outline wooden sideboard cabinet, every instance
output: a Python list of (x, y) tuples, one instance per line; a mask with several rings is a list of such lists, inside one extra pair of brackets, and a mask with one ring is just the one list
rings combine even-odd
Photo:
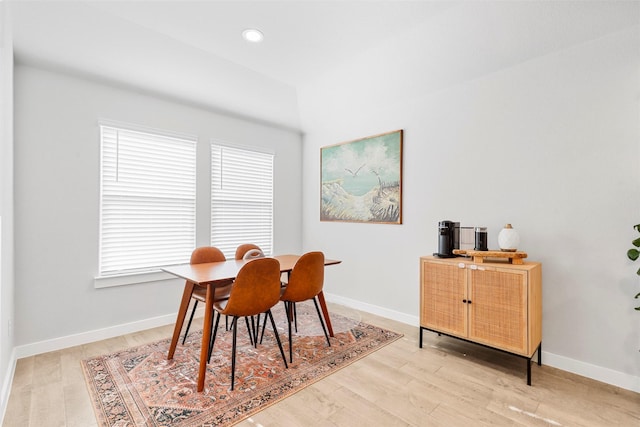
[(540, 263), (526, 262), (521, 265), (497, 262), (475, 263), (465, 258), (439, 258), (431, 256), (420, 257), (420, 349), (423, 343), (423, 331), (427, 330), (454, 337), (500, 350), (527, 359), (527, 384), (531, 385), (531, 360), (537, 351), (537, 363), (541, 366), (542, 318), (542, 268)]

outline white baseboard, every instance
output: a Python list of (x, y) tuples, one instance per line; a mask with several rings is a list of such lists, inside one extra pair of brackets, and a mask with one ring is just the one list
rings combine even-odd
[[(101, 329), (20, 346), (14, 348), (8, 371), (3, 384), (0, 404), (3, 415), (7, 403), (17, 359), (115, 337), (173, 323), (175, 322), (176, 314), (170, 314), (140, 321), (117, 325)], [(542, 354), (543, 364), (625, 389), (640, 393), (640, 377), (591, 364), (552, 353), (543, 350)], [(340, 296), (324, 293), (327, 301), (387, 318), (410, 325), (419, 326), (419, 317), (373, 305)], [(203, 317), (203, 310), (199, 309), (195, 315)]]
[(573, 359), (563, 356), (543, 351), (542, 354), (544, 364), (569, 372), (586, 377), (612, 385), (632, 391), (640, 393), (640, 376), (635, 376), (599, 366)]
[[(572, 373), (632, 391), (640, 393), (640, 377), (591, 364), (552, 353), (542, 350), (542, 360), (543, 364)], [(419, 317), (410, 315), (370, 304), (336, 295), (324, 293), (327, 301), (363, 311), (410, 325), (419, 326)]]
[(16, 364), (17, 359), (15, 349), (12, 352), (6, 373), (3, 377), (4, 379), (0, 395), (0, 425), (2, 425), (7, 408), (12, 385), (15, 372)]
[[(0, 397), (0, 426), (2, 423), (7, 407), (15, 371), (17, 360), (21, 358), (28, 357), (52, 351), (56, 351), (75, 346), (132, 333), (170, 324), (175, 324), (176, 314), (172, 314), (114, 326), (72, 335), (15, 347), (12, 352), (11, 358), (8, 369), (3, 382)], [(200, 317), (204, 315), (204, 310), (201, 306), (196, 312), (196, 316)]]
[[(143, 320), (85, 332), (38, 342), (21, 346), (17, 346), (14, 350), (16, 359), (27, 357), (39, 354), (63, 349), (123, 335), (175, 323), (176, 313)], [(202, 316), (204, 312), (199, 309), (195, 312), (197, 316)]]
[(408, 315), (404, 313), (388, 309), (374, 305), (332, 294), (324, 293), (325, 298), (327, 301), (376, 315), (404, 323), (410, 325), (419, 325), (419, 317)]

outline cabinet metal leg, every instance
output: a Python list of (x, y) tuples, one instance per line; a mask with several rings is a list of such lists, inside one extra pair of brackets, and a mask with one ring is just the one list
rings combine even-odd
[(538, 356), (537, 360), (538, 366), (541, 366), (541, 351), (542, 345), (540, 342), (537, 352), (538, 352)]
[[(510, 354), (514, 355), (525, 360), (527, 365), (527, 385), (531, 387), (531, 376), (532, 378), (531, 370), (531, 366), (534, 360), (535, 352), (529, 357), (521, 354), (512, 353), (508, 351), (503, 350), (487, 345), (482, 344), (462, 338), (455, 336), (450, 335), (428, 328), (420, 326), (420, 335), (419, 340), (420, 348), (424, 347), (423, 346), (423, 334), (424, 330), (430, 331), (438, 334), (438, 336), (448, 336), (462, 340), (468, 342), (470, 342), (481, 345), (485, 347), (490, 348)], [(540, 367), (541, 365), (541, 355), (542, 343), (540, 342), (537, 349), (537, 362)]]
[[(533, 354), (532, 357), (528, 359), (527, 360), (527, 385), (531, 387), (531, 365), (533, 357)], [(541, 352), (542, 344), (540, 343), (537, 349), (537, 363), (540, 367), (541, 365)]]

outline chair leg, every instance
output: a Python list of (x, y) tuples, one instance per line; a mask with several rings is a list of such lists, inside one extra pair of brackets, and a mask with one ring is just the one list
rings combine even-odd
[[(213, 331), (214, 317), (212, 314), (210, 321), (210, 330)], [(208, 357), (210, 358), (210, 353), (209, 351)], [(211, 341), (211, 337), (209, 337), (209, 341)]]
[(210, 360), (212, 353), (213, 348), (215, 341), (216, 336), (218, 327), (219, 326), (220, 314), (218, 311), (217, 314), (214, 328), (213, 329), (212, 335), (210, 339), (210, 343), (208, 353), (208, 362), (210, 362)]
[(237, 318), (238, 317), (234, 316), (233, 327), (232, 351), (232, 361), (231, 384), (231, 391), (234, 391), (235, 373), (236, 353), (237, 331)]
[(264, 334), (264, 332), (266, 328), (267, 317), (269, 317), (265, 315), (263, 323), (261, 335), (260, 339), (260, 343), (261, 345), (263, 340)]
[(293, 306), (293, 316), (295, 328), (295, 332), (297, 333), (298, 332), (297, 323), (297, 313), (296, 304), (297, 303), (293, 302), (289, 304), (292, 304)]
[(186, 328), (182, 343), (184, 345), (193, 319), (198, 303), (198, 300), (195, 300), (191, 314)]
[(285, 305), (287, 312), (288, 327), (289, 343), (290, 363), (292, 363), (292, 320), (293, 312), (292, 314), (293, 303), (291, 302), (285, 302)]
[(313, 300), (315, 306), (326, 338), (329, 347), (330, 346), (331, 346), (328, 333), (321, 313), (315, 296)]
[[(233, 327), (234, 322), (238, 319), (237, 318), (232, 316), (231, 322), (227, 329), (227, 331), (231, 331)], [(225, 316), (226, 319), (224, 320), (228, 319), (228, 316)]]
[[(251, 345), (254, 346), (253, 333), (249, 323), (248, 317), (246, 315), (245, 318), (245, 322), (247, 327), (247, 331), (249, 336)], [(253, 319), (252, 317), (252, 321), (253, 323)]]
[[(260, 314), (262, 313), (258, 313), (258, 315), (256, 317), (256, 324), (255, 328), (256, 328), (253, 332), (253, 342), (256, 343), (256, 347), (258, 347), (258, 335), (260, 332)], [(253, 315), (251, 318), (251, 323), (253, 326)]]
[(256, 332), (255, 320), (255, 316), (251, 316), (250, 328), (248, 328), (248, 332), (250, 336), (250, 340), (252, 345), (256, 348), (257, 348)]
[[(276, 338), (282, 358), (286, 368), (288, 369), (288, 366), (279, 335), (270, 309), (265, 313), (265, 323), (268, 316), (270, 320), (273, 328), (274, 334)], [(264, 331), (264, 326), (263, 328), (263, 333)]]

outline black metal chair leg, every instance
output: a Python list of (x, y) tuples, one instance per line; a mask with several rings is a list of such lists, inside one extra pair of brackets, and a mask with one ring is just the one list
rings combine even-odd
[(261, 335), (260, 339), (260, 343), (261, 345), (263, 340), (264, 334), (265, 329), (266, 327), (267, 317), (266, 314), (263, 323)]
[(293, 317), (295, 326), (295, 330), (296, 334), (298, 332), (297, 323), (297, 314), (296, 303), (294, 302), (289, 304), (293, 304)]
[(186, 328), (182, 343), (184, 345), (193, 319), (198, 303), (198, 300), (195, 300), (191, 314)]
[(254, 346), (254, 343), (252, 330), (250, 326), (249, 321), (247, 316), (245, 316), (245, 322), (247, 327), (247, 331), (249, 336), (251, 345)]
[[(282, 358), (286, 368), (288, 369), (288, 365), (286, 361), (286, 357), (284, 353), (282, 345), (272, 314), (270, 308), (265, 314), (265, 322), (267, 317), (270, 319), (274, 333), (275, 336), (279, 347)], [(264, 326), (263, 328), (263, 333), (264, 331)]]
[(287, 308), (288, 331), (289, 339), (289, 347), (290, 359), (290, 363), (292, 363), (292, 307), (291, 302), (287, 303), (289, 304), (285, 303), (285, 305)]
[(317, 302), (316, 297), (314, 297), (313, 300), (315, 306), (321, 323), (324, 333), (329, 347), (330, 346), (331, 346), (328, 333), (320, 311), (319, 306)]
[(251, 316), (250, 329), (248, 332), (250, 336), (250, 341), (254, 348), (257, 348), (256, 330), (255, 323), (255, 316)]
[(237, 332), (237, 317), (234, 316), (233, 328), (232, 351), (232, 361), (231, 384), (231, 388), (232, 392), (234, 390), (235, 374), (236, 350)]
[[(260, 318), (261, 314), (259, 313), (256, 317), (255, 327), (254, 334), (254, 340), (255, 346), (257, 349), (259, 331), (260, 327)], [(252, 318), (252, 326), (253, 324), (253, 316)]]
[(216, 318), (215, 325), (212, 331), (213, 331), (211, 336), (210, 339), (210, 343), (208, 353), (208, 362), (210, 362), (211, 357), (213, 348), (215, 341), (216, 336), (220, 318), (220, 314), (218, 311)]

